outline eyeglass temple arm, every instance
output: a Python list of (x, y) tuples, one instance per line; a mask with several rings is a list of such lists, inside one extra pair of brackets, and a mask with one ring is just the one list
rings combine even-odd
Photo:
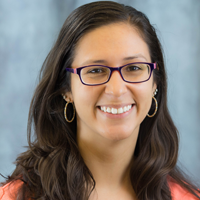
[(157, 63), (155, 63), (157, 62), (153, 63), (153, 69), (155, 69), (159, 70), (159, 67)]
[(75, 68), (66, 68), (66, 70), (72, 73), (77, 74), (77, 69)]

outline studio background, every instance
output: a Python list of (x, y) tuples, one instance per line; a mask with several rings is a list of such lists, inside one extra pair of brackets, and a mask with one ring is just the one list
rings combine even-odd
[[(38, 82), (38, 74), (44, 60), (56, 39), (62, 25), (67, 17), (74, 9), (83, 4), (91, 2), (86, 0), (4, 0), (0, 0), (0, 173), (6, 176), (11, 174), (15, 167), (13, 163), (18, 155), (26, 149), (22, 146), (27, 146), (27, 140), (26, 131), (29, 107), (34, 90)], [(158, 35), (163, 46), (165, 57), (168, 80), (168, 103), (171, 115), (180, 133), (180, 142), (179, 165), (194, 180), (200, 185), (200, 83), (200, 0), (175, 0), (171, 1), (149, 0), (118, 0), (117, 2), (130, 5), (145, 13), (157, 30)], [(5, 180), (0, 176), (0, 182)]]

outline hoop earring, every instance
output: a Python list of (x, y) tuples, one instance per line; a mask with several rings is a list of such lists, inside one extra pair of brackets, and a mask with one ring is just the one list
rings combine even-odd
[[(64, 116), (66, 121), (70, 123), (74, 120), (75, 116), (75, 107), (73, 102), (67, 102), (64, 109)], [(71, 120), (70, 121), (67, 117), (66, 110), (67, 112), (67, 107), (69, 103), (72, 103), (73, 107), (73, 116)]]
[(158, 103), (155, 97), (154, 96), (152, 97), (154, 100), (156, 105), (154, 113), (151, 115), (147, 114), (147, 116), (151, 118), (151, 117), (155, 116), (156, 112), (157, 114), (158, 107)]

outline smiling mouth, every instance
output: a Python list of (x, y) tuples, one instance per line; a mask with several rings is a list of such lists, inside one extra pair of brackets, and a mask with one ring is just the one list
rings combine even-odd
[(127, 112), (132, 108), (133, 104), (129, 104), (131, 105), (123, 106), (125, 107), (115, 108), (103, 106), (99, 106), (99, 109), (104, 112), (106, 113), (117, 114), (115, 115), (120, 114)]

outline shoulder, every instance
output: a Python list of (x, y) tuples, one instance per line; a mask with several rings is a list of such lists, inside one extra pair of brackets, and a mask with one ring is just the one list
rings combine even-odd
[(22, 187), (23, 182), (19, 180), (15, 181), (14, 181), (7, 184), (2, 187), (0, 187), (0, 200), (15, 200), (17, 198), (17, 194), (20, 187), (21, 185)]
[(189, 192), (185, 189), (183, 188), (178, 184), (172, 180), (169, 181), (169, 185), (171, 192), (172, 200), (181, 200), (179, 199), (184, 200), (197, 200), (200, 199), (196, 197)]

